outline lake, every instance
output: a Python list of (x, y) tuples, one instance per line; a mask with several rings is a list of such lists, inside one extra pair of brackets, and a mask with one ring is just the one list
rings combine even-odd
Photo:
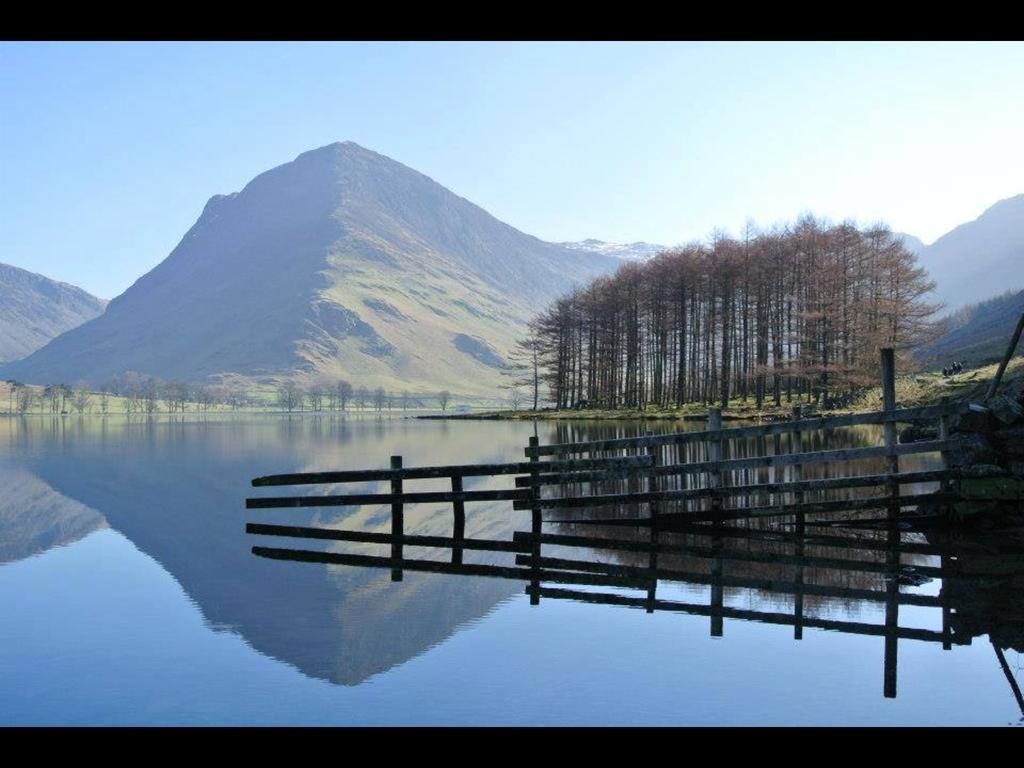
[[(30, 417), (0, 419), (0, 724), (375, 724), (911, 725), (1019, 725), (1023, 717), (1010, 680), (1024, 681), (1019, 607), (1024, 584), (972, 575), (996, 545), (966, 539), (955, 542), (955, 556), (930, 554), (935, 541), (904, 536), (913, 548), (901, 561), (915, 578), (887, 579), (881, 569), (802, 567), (800, 576), (819, 590), (803, 599), (807, 622), (798, 641), (792, 625), (779, 624), (794, 611), (793, 595), (768, 583), (793, 581), (792, 568), (762, 556), (781, 549), (770, 535), (725, 544), (745, 554), (724, 571), (736, 584), (757, 580), (759, 587), (725, 586), (719, 617), (705, 615), (714, 587), (662, 578), (657, 585), (658, 610), (645, 611), (642, 591), (588, 587), (554, 589), (532, 606), (523, 580), (408, 571), (393, 582), (387, 569), (271, 560), (252, 554), (254, 544), (303, 548), (307, 543), (245, 534), (245, 522), (282, 522), (389, 531), (388, 509), (245, 510), (244, 499), (272, 489), (252, 489), (251, 478), (273, 473), (387, 466), (390, 454), (402, 454), (405, 466), (523, 460), (523, 448), (535, 428), (530, 422), (434, 421), (397, 418), (242, 415), (210, 418)], [(530, 529), (530, 512), (513, 511), (510, 501), (467, 505), (466, 535), (499, 540)], [(664, 424), (538, 423), (540, 443), (669, 428)], [(425, 504), (405, 510), (405, 533), (451, 536), (451, 505)], [(658, 567), (709, 574), (697, 538), (678, 534), (681, 553), (663, 557)], [(322, 550), (387, 554), (383, 545), (327, 542)], [(465, 552), (466, 563), (514, 563), (514, 553)], [(886, 563), (878, 534), (863, 532), (868, 561)], [(881, 633), (898, 601), (898, 627), (907, 628), (897, 645)], [(949, 559), (959, 568), (951, 584), (926, 575)], [(545, 532), (577, 534), (587, 527), (568, 522), (545, 524)], [(849, 429), (836, 440), (849, 445), (873, 437)], [(889, 602), (842, 596), (888, 590)], [(626, 552), (615, 563), (642, 566), (647, 558)], [(639, 541), (645, 533), (626, 527), (610, 534)], [(815, 558), (835, 557), (836, 548), (816, 543)], [(938, 596), (953, 602), (944, 622)], [(446, 557), (408, 546), (416, 557)]]

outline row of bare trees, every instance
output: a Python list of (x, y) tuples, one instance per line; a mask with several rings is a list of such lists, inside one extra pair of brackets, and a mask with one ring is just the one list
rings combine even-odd
[(932, 317), (939, 307), (925, 301), (934, 286), (900, 239), (883, 225), (861, 229), (848, 222), (832, 226), (807, 215), (791, 226), (760, 233), (749, 224), (741, 240), (717, 235), (710, 244), (695, 244), (667, 251), (644, 263), (626, 263), (612, 276), (602, 277), (556, 301), (531, 323), (529, 336), (519, 343), (509, 370), (514, 388), (527, 387), (537, 407), (542, 382), (555, 407), (620, 407), (671, 406), (753, 399), (758, 406), (801, 398), (826, 402), (877, 382), (877, 349), (891, 345), (905, 355), (932, 334)]
[(348, 381), (341, 380), (331, 383), (317, 382), (302, 388), (294, 381), (286, 380), (277, 387), (276, 404), (280, 409), (290, 412), (299, 410), (322, 411), (346, 411), (350, 406), (357, 410), (372, 409), (379, 412), (399, 408), (404, 411), (414, 407), (422, 407), (433, 400), (442, 410), (446, 410), (452, 395), (446, 390), (431, 396), (420, 395), (412, 396), (408, 390), (401, 393), (390, 393), (382, 387), (374, 389), (363, 387), (354, 388)]
[[(53, 413), (89, 412), (110, 413), (115, 402), (120, 411), (126, 414), (166, 412), (184, 413), (191, 409), (205, 412), (216, 406), (226, 406), (232, 409), (267, 406), (267, 400), (252, 396), (242, 387), (195, 384), (164, 380), (130, 371), (117, 375), (95, 392), (84, 382), (80, 382), (73, 387), (65, 384), (39, 386), (30, 386), (14, 380), (8, 380), (8, 412), (19, 413), (41, 410)], [(318, 382), (302, 388), (295, 381), (285, 381), (277, 389), (275, 406), (283, 410), (337, 411), (374, 409), (378, 411), (427, 407), (434, 404), (446, 411), (452, 395), (446, 390), (433, 395), (413, 395), (408, 392), (390, 393), (383, 389), (355, 388), (344, 379), (328, 384)]]
[(130, 415), (137, 413), (153, 413), (163, 410), (173, 413), (184, 413), (191, 407), (198, 411), (206, 411), (219, 404), (233, 409), (261, 404), (240, 387), (171, 382), (129, 371), (117, 375), (95, 392), (84, 380), (75, 385), (57, 384), (34, 387), (13, 380), (9, 381), (9, 412), (25, 413), (38, 409), (52, 413), (89, 412), (110, 413), (115, 402), (123, 413)]

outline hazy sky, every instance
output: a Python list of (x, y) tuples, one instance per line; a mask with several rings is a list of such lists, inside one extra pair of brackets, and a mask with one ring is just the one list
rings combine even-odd
[(1024, 192), (1024, 44), (691, 44), (484, 44), (0, 43), (0, 260), (71, 282), (110, 299), (170, 253), (213, 194), (237, 191), (255, 175), (329, 142), (351, 139), (419, 170), (517, 228), (548, 240), (645, 240), (667, 244), (706, 237), (716, 227), (737, 232), (748, 217), (766, 225), (810, 211), (836, 219), (883, 220), (928, 242), (1002, 198)]

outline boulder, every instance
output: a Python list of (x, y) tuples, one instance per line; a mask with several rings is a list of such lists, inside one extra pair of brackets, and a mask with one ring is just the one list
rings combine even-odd
[(1024, 421), (1024, 408), (1016, 400), (1004, 395), (996, 395), (989, 399), (986, 404), (994, 417), (1003, 424), (1009, 425), (1019, 421)]

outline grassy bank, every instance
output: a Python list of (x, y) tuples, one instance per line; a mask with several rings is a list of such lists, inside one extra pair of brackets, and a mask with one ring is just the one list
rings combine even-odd
[[(984, 394), (998, 367), (994, 364), (961, 373), (951, 377), (944, 377), (939, 373), (920, 373), (897, 376), (896, 383), (897, 404), (901, 407), (914, 407), (935, 404), (949, 400), (979, 400)], [(467, 414), (436, 415), (428, 418), (518, 420), (526, 419), (575, 420), (703, 420), (707, 418), (708, 405), (693, 403), (676, 408), (649, 407), (642, 409), (633, 408), (568, 410), (542, 409), (537, 411), (527, 410), (484, 411)], [(880, 410), (882, 406), (881, 386), (862, 391), (850, 407), (830, 411), (820, 408), (813, 408), (813, 403), (795, 398), (789, 402), (783, 397), (781, 406), (766, 403), (760, 410), (751, 398), (748, 402), (734, 401), (723, 412), (723, 420), (760, 420), (788, 417), (795, 405), (811, 406), (816, 413), (854, 413)], [(1001, 390), (1018, 390), (1024, 387), (1024, 355), (1011, 360), (1004, 375)]]

